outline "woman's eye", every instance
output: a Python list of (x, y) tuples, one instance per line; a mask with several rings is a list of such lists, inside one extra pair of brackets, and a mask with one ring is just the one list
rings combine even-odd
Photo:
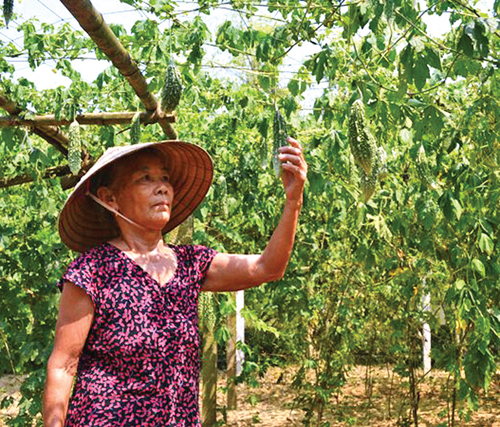
[(169, 176), (163, 176), (162, 178), (163, 182), (169, 182)]
[(145, 175), (141, 178), (143, 179), (141, 180), (148, 181), (150, 180), (150, 176), (149, 175)]

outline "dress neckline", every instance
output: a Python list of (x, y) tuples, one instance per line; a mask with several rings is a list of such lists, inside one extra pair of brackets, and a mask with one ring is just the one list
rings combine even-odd
[(168, 244), (167, 245), (173, 252), (175, 256), (176, 263), (176, 267), (172, 275), (165, 283), (161, 283), (156, 279), (138, 263), (132, 258), (128, 255), (122, 250), (113, 244), (109, 242), (103, 243), (116, 252), (123, 258), (124, 258), (143, 273), (146, 276), (151, 280), (157, 284), (160, 288), (164, 288), (171, 284), (177, 275), (179, 270), (179, 261), (178, 254), (174, 245)]

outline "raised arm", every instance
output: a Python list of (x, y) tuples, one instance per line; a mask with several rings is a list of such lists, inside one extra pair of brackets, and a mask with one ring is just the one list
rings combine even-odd
[(292, 251), (299, 215), (303, 201), (303, 191), (307, 175), (307, 164), (304, 158), (300, 144), (295, 139), (288, 137), (289, 146), (280, 148), (279, 159), (282, 163), (283, 172), (282, 177), (286, 198), (284, 210), (277, 227), (273, 233), (263, 253), (259, 255), (226, 254), (220, 253), (215, 256), (207, 273), (207, 278), (201, 290), (208, 291), (234, 291), (257, 286), (265, 282), (277, 280), (283, 277)]
[(53, 351), (48, 361), (47, 372), (43, 402), (43, 419), (45, 427), (63, 427), (66, 416), (73, 380), (81, 352), (83, 348), (93, 321), (94, 308), (91, 300), (85, 291), (70, 282), (65, 282), (60, 301), (59, 313), (56, 328)]

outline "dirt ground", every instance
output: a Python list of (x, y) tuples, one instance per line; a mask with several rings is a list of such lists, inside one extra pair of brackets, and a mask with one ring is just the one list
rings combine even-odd
[[(330, 427), (352, 426), (387, 427), (405, 425), (397, 422), (408, 416), (408, 401), (405, 397), (405, 390), (402, 380), (383, 367), (374, 367), (358, 366), (349, 372), (347, 382), (340, 395), (335, 397), (330, 411), (325, 411), (324, 421), (328, 421)], [(238, 385), (238, 410), (227, 411), (227, 426), (232, 427), (252, 426), (256, 425), (281, 427), (301, 426), (304, 413), (293, 404), (295, 394), (290, 385), (294, 370), (285, 371), (275, 368), (269, 370), (262, 380), (259, 388), (251, 388), (245, 385)], [(433, 372), (424, 379), (419, 386), (420, 393), (418, 418), (419, 426), (434, 427), (447, 425), (447, 401), (445, 391), (447, 374), (440, 372)], [(455, 426), (486, 427), (500, 427), (500, 371), (492, 381), (488, 396), (481, 396), (479, 410), (472, 414), (470, 421), (459, 420), (457, 415), (455, 419)], [(224, 405), (227, 397), (220, 391), (218, 397), (218, 405)], [(278, 379), (284, 372), (284, 377), (278, 384)], [(223, 375), (221, 383), (225, 385)]]
[[(385, 427), (405, 425), (397, 422), (408, 415), (408, 399), (404, 399), (404, 392), (402, 380), (383, 367), (371, 367), (359, 366), (348, 372), (348, 381), (341, 394), (335, 397), (330, 408), (324, 415), (324, 421), (328, 421), (330, 426), (357, 426)], [(220, 425), (225, 425), (229, 427), (262, 426), (290, 427), (302, 425), (301, 421), (304, 413), (292, 403), (296, 395), (290, 384), (293, 376), (293, 369), (271, 368), (261, 380), (258, 388), (252, 388), (243, 384), (237, 386), (238, 406), (236, 410), (226, 411), (228, 423), (222, 423), (226, 396), (221, 389), (225, 386), (225, 375), (220, 375), (218, 399)], [(444, 392), (446, 385), (446, 373), (434, 372), (419, 384), (420, 395), (419, 406), (419, 426), (434, 427), (445, 426), (447, 421), (445, 413), (447, 406), (446, 396)], [(479, 411), (473, 413), (470, 421), (461, 421), (456, 419), (456, 426), (487, 427), (500, 427), (500, 371), (493, 380), (488, 395), (481, 395)], [(19, 389), (22, 379), (11, 375), (0, 378), (0, 402), (7, 394), (17, 400), (20, 396)], [(0, 410), (0, 427), (6, 426), (5, 421), (15, 415), (18, 406), (14, 404), (9, 408)]]

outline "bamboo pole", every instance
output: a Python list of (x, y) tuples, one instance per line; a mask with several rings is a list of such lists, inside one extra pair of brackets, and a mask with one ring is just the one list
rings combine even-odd
[(80, 24), (104, 54), (111, 60), (113, 64), (128, 81), (136, 93), (143, 103), (147, 111), (154, 115), (158, 115), (158, 122), (169, 139), (177, 139), (177, 133), (161, 113), (161, 107), (154, 95), (150, 93), (145, 79), (142, 75), (137, 65), (132, 59), (121, 43), (104, 20), (101, 14), (97, 11), (89, 0), (60, 0)]
[[(67, 156), (68, 137), (59, 129), (54, 126), (37, 126), (32, 129), (32, 131), (52, 145), (65, 156)], [(16, 116), (24, 111), (17, 103), (9, 99), (2, 94), (0, 94), (0, 107), (7, 111), (11, 116)]]
[[(112, 113), (87, 113), (75, 116), (75, 120), (81, 125), (116, 125), (127, 124), (131, 122), (136, 112), (114, 112)], [(72, 121), (65, 118), (58, 119), (53, 115), (45, 115), (41, 116), (35, 116), (29, 119), (16, 116), (6, 116), (0, 117), (0, 127), (25, 126), (52, 126), (69, 125)], [(140, 118), (141, 123), (154, 123), (158, 121), (158, 116), (148, 112), (142, 112)], [(176, 118), (175, 115), (164, 115), (164, 119), (168, 122), (175, 122)]]

